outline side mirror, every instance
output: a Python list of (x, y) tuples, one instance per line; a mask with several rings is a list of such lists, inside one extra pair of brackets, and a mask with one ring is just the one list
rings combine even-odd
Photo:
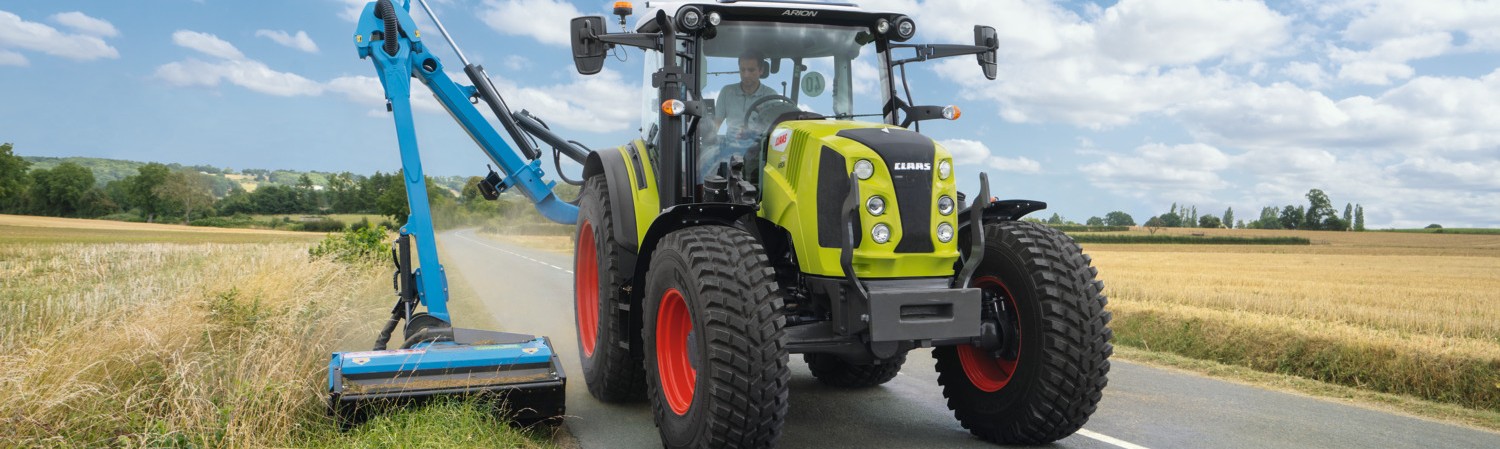
[(977, 54), (978, 62), (982, 69), (986, 78), (990, 80), (996, 79), (997, 75), (997, 57), (998, 41), (996, 29), (989, 26), (975, 25), (975, 46), (983, 47), (989, 49), (987, 51)]
[(570, 24), (571, 43), (576, 70), (581, 74), (586, 75), (596, 74), (602, 70), (608, 50), (608, 44), (596, 37), (607, 32), (604, 23), (604, 18), (600, 16), (575, 17)]

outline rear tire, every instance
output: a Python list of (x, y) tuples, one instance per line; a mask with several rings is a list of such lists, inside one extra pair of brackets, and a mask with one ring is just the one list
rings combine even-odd
[(645, 317), (643, 329), (647, 376), (655, 421), (666, 448), (758, 448), (776, 445), (788, 408), (789, 359), (783, 341), (784, 318), (778, 313), (783, 301), (764, 250), (752, 235), (738, 229), (721, 226), (697, 226), (673, 232), (662, 238), (652, 256), (643, 308)]
[(1102, 309), (1107, 302), (1089, 259), (1071, 238), (1049, 227), (1018, 220), (985, 225), (985, 253), (971, 285), (985, 290), (986, 306), (1000, 303), (999, 319), (1015, 323), (1017, 343), (993, 353), (970, 345), (940, 347), (932, 351), (945, 397), (959, 422), (982, 440), (1004, 444), (1046, 444), (1073, 434), (1084, 425), (1095, 410), (1107, 381), (1111, 347), (1110, 314)]
[(620, 346), (619, 342), (628, 342), (633, 330), (626, 328), (625, 314), (617, 305), (624, 303), (617, 297), (625, 280), (617, 264), (619, 250), (614, 235), (614, 224), (605, 177), (597, 174), (587, 180), (580, 195), (580, 209), (575, 248), (575, 311), (580, 358), (586, 384), (591, 395), (602, 401), (615, 403), (644, 400), (645, 396), (645, 374), (641, 360), (632, 357), (628, 348)]
[(895, 378), (906, 360), (906, 353), (878, 363), (860, 364), (851, 363), (838, 356), (830, 354), (808, 353), (803, 356), (813, 376), (826, 385), (843, 388), (867, 388), (881, 385)]

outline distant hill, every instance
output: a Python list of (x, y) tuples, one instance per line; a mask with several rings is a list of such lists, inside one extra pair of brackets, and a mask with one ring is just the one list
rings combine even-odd
[[(307, 175), (314, 185), (326, 187), (333, 173), (312, 171), (253, 169), (234, 170), (205, 165), (184, 166), (178, 163), (165, 163), (171, 170), (191, 169), (211, 176), (215, 196), (222, 197), (236, 185), (250, 192), (257, 187), (271, 185), (296, 186), (303, 175)], [(91, 170), (98, 186), (102, 187), (113, 181), (121, 180), (138, 173), (139, 167), (144, 166), (147, 162), (87, 157), (63, 157), (23, 156), (23, 159), (31, 163), (31, 169), (51, 169), (65, 162), (71, 162)], [(469, 177), (463, 176), (432, 177), (432, 181), (456, 193), (461, 192)], [(364, 177), (369, 174), (356, 174)]]

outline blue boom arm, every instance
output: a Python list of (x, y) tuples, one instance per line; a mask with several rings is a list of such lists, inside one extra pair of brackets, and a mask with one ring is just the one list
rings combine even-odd
[[(459, 85), (448, 76), (440, 59), (425, 47), (420, 32), (408, 12), (410, 4), (397, 7), (390, 3), (371, 2), (364, 9), (354, 38), (359, 57), (372, 60), (384, 90), (396, 127), (410, 214), (401, 235), (415, 237), (421, 268), (413, 272), (417, 299), (426, 305), (429, 314), (448, 323), (452, 323), (447, 309), (448, 291), (446, 276), (437, 256), (431, 213), (412, 115), (411, 98), (411, 79), (415, 77), (428, 87), (444, 107), (506, 176), (492, 187), (498, 193), (515, 186), (534, 203), (541, 214), (552, 222), (575, 224), (578, 213), (577, 207), (559, 199), (551, 189), (556, 184), (545, 180), (536, 151), (518, 140), (517, 144), (527, 151), (530, 161), (523, 160), (470, 101), (480, 89)], [(467, 65), (466, 70), (477, 85), (483, 80), (486, 98), (515, 141), (522, 138), (519, 131), (478, 66)], [(571, 157), (577, 159), (578, 148), (569, 148)]]

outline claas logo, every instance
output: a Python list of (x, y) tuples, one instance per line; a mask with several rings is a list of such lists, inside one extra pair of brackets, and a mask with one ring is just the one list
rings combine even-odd
[(788, 142), (790, 134), (788, 133), (783, 133), (777, 137), (773, 144), (779, 147), (784, 145)]

